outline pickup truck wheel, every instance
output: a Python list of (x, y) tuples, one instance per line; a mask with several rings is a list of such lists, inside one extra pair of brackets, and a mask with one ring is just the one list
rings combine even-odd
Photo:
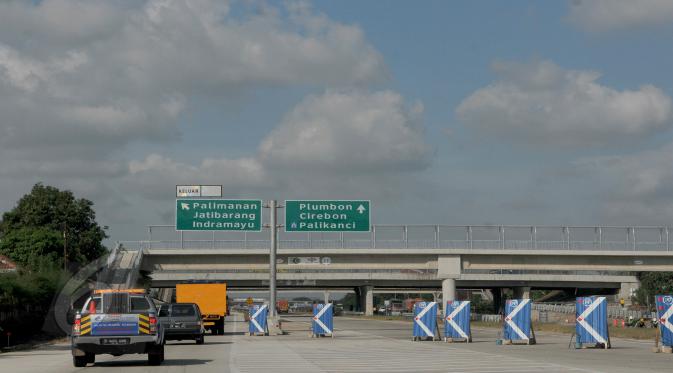
[(86, 367), (87, 363), (88, 363), (87, 356), (73, 356), (73, 365), (76, 367)]
[(161, 355), (157, 354), (148, 354), (148, 364), (153, 366), (160, 365), (162, 361)]
[(162, 344), (161, 346), (153, 348), (148, 354), (148, 364), (151, 365), (160, 365), (161, 363), (164, 359), (164, 347)]
[(95, 354), (93, 353), (86, 353), (86, 357), (87, 363), (95, 363)]

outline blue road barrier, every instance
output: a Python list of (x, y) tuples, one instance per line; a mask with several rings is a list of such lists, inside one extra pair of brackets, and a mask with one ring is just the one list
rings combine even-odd
[(445, 307), (446, 311), (444, 334), (446, 340), (451, 339), (463, 339), (467, 342), (471, 342), (472, 338), (471, 336), (470, 321), (471, 316), (470, 312), (470, 301), (448, 301)]
[(655, 299), (657, 310), (662, 345), (667, 346), (673, 346), (673, 326), (672, 322), (673, 310), (673, 295), (656, 295)]
[(434, 339), (438, 337), (437, 316), (437, 311), (438, 307), (437, 302), (418, 302), (414, 304), (414, 313), (413, 336), (413, 340), (430, 337)]
[(505, 311), (506, 315), (504, 319), (504, 339), (510, 341), (524, 341), (528, 344), (535, 344), (535, 337), (532, 329), (531, 310), (531, 305), (532, 303), (530, 299), (509, 299), (506, 303), (506, 307)]
[(607, 301), (605, 297), (600, 297), (592, 296), (590, 297), (580, 297), (576, 298), (576, 347), (580, 347), (586, 343), (595, 343), (597, 347), (610, 348), (610, 342), (608, 330), (607, 307)]
[(268, 311), (268, 307), (265, 303), (264, 305), (254, 305), (249, 308), (249, 331), (248, 331), (250, 335), (261, 334), (268, 335), (268, 326), (267, 321)]
[(333, 306), (330, 302), (326, 304), (320, 303), (313, 306), (312, 331), (312, 336), (316, 336), (327, 335), (333, 337)]

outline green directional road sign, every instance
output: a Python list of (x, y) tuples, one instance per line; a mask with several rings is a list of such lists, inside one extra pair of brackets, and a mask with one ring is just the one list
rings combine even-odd
[(261, 212), (262, 204), (261, 200), (235, 200), (213, 199), (188, 199), (176, 199), (176, 230), (195, 231), (261, 231)]
[(287, 200), (285, 203), (285, 232), (366, 232), (370, 231), (370, 201), (358, 200)]

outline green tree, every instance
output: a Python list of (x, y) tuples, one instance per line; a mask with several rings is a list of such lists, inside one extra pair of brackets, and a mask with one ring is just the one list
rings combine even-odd
[(62, 233), (45, 228), (37, 228), (27, 227), (9, 231), (7, 234), (4, 234), (0, 243), (0, 252), (8, 256), (13, 260), (23, 266), (27, 266), (32, 268), (36, 268), (36, 261), (42, 260), (56, 263), (62, 256), (64, 247)]
[(641, 304), (650, 306), (654, 304), (654, 296), (657, 294), (669, 294), (673, 293), (673, 272), (643, 272), (639, 274), (640, 286), (635, 295), (635, 300)]
[(0, 252), (8, 256), (22, 265), (26, 265), (47, 259), (63, 260), (63, 247), (67, 247), (68, 260), (82, 264), (89, 262), (104, 254), (106, 250), (101, 242), (108, 236), (95, 220), (95, 215), (92, 202), (86, 199), (76, 199), (71, 191), (62, 191), (56, 188), (38, 183), (32, 188), (31, 192), (20, 199), (15, 208), (8, 212), (4, 213), (0, 225)]

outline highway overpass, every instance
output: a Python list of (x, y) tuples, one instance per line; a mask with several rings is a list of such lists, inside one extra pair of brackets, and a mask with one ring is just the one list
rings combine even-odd
[[(668, 227), (547, 227), (525, 226), (374, 226), (371, 233), (347, 234), (281, 234), (277, 256), (278, 286), (284, 288), (313, 289), (336, 289), (351, 288), (360, 294), (366, 312), (372, 312), (373, 291), (378, 288), (394, 289), (399, 288), (442, 289), (443, 299), (453, 299), (456, 288), (514, 289), (517, 295), (523, 295), (531, 289), (609, 289), (627, 299), (637, 286), (637, 273), (643, 271), (668, 271), (673, 269), (673, 260)], [(148, 228), (148, 241), (121, 242), (127, 256), (132, 255), (133, 267), (149, 273), (153, 287), (173, 287), (177, 283), (194, 280), (225, 280), (231, 288), (267, 288), (269, 281), (269, 241), (263, 234), (234, 234), (210, 233), (197, 235), (177, 232), (170, 226), (154, 226)]]

